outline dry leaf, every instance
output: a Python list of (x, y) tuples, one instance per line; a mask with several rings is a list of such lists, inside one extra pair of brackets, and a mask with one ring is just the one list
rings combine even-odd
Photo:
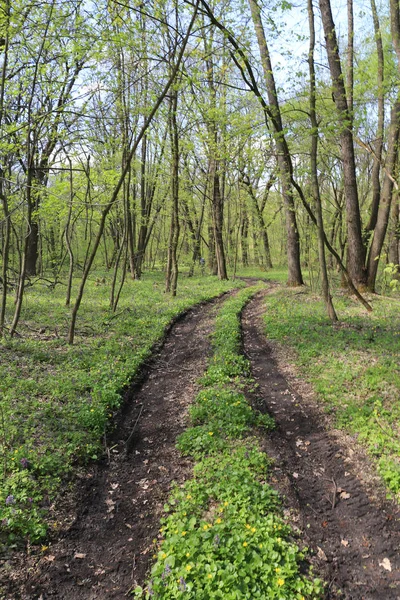
[(390, 572), (392, 571), (391, 563), (389, 559), (387, 558), (385, 558), (381, 561), (383, 562), (379, 562), (379, 566), (383, 567), (386, 570)]
[(344, 491), (340, 493), (340, 498), (344, 499), (348, 499), (350, 498), (350, 494)]
[(86, 554), (82, 553), (76, 553), (74, 556), (75, 559), (84, 559), (86, 558)]
[(45, 557), (45, 560), (49, 562), (53, 562), (55, 560), (55, 556), (51, 555), (49, 555)]
[(111, 487), (113, 491), (114, 490), (118, 488), (119, 486), (119, 484), (117, 483), (111, 483)]
[(116, 503), (111, 499), (106, 499), (105, 502), (107, 504), (108, 508), (108, 513), (112, 512)]
[(299, 474), (297, 473), (293, 473), (293, 477), (297, 479), (299, 476)]
[(344, 539), (343, 540), (342, 538), (341, 543), (344, 547), (348, 547), (349, 543), (348, 540)]
[(317, 557), (326, 562), (328, 560), (326, 555), (324, 551), (321, 548), (317, 546), (318, 551), (317, 553)]

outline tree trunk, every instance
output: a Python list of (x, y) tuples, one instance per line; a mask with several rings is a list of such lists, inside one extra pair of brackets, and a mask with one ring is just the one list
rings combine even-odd
[(220, 186), (220, 165), (218, 160), (215, 160), (213, 166), (212, 172), (213, 176), (213, 200), (212, 204), (213, 214), (214, 236), (215, 244), (215, 253), (217, 265), (217, 272), (220, 280), (227, 280), (228, 278), (226, 268), (226, 263), (223, 239), (223, 199)]
[[(240, 235), (242, 254), (242, 263), (243, 267), (248, 267), (249, 263), (248, 254), (248, 241), (249, 219), (247, 214), (244, 208), (240, 230)], [(235, 267), (234, 272), (236, 272), (236, 264), (237, 248), (235, 248)]]
[(170, 123), (170, 133), (172, 161), (171, 184), (171, 193), (172, 199), (170, 232), (169, 237), (167, 261), (166, 282), (166, 292), (175, 297), (177, 288), (178, 271), (177, 250), (179, 238), (179, 207), (178, 203), (179, 195), (179, 142), (177, 122), (177, 105), (178, 95), (175, 89), (171, 94)]
[(380, 256), (382, 249), (389, 221), (390, 211), (393, 189), (393, 175), (397, 158), (400, 124), (400, 102), (396, 102), (392, 108), (391, 113), (391, 121), (389, 130), (388, 149), (385, 163), (386, 167), (385, 176), (383, 184), (376, 224), (374, 231), (367, 262), (368, 282), (368, 289), (373, 292), (375, 291), (375, 285)]
[(291, 176), (293, 170), (289, 150), (285, 138), (271, 61), (261, 17), (261, 12), (256, 0), (248, 0), (258, 43), (273, 124), (275, 132), (275, 141), (278, 155), (277, 157), (286, 212), (287, 249), (288, 267), (288, 286), (299, 286), (303, 284), (300, 262), (300, 242), (295, 210), (293, 190), (291, 182)]
[(182, 42), (178, 57), (174, 66), (171, 74), (162, 91), (155, 102), (134, 142), (127, 158), (126, 164), (123, 170), (111, 196), (110, 200), (102, 212), (97, 235), (91, 252), (88, 257), (82, 277), (77, 296), (72, 312), (68, 336), (68, 343), (73, 345), (75, 334), (75, 329), (77, 316), (82, 300), (87, 279), (101, 241), (106, 221), (107, 216), (117, 200), (124, 181), (130, 168), (131, 163), (139, 145), (159, 108), (176, 78), (189, 38), (197, 13), (198, 4), (196, 4), (194, 11), (185, 36)]
[(330, 0), (319, 0), (329, 65), (333, 87), (333, 97), (339, 115), (341, 151), (343, 166), (343, 174), (346, 199), (348, 251), (348, 264), (347, 268), (351, 278), (357, 287), (362, 288), (366, 286), (366, 272), (364, 266), (365, 253), (363, 244), (361, 223), (356, 174), (356, 170), (351, 120), (341, 66), (336, 33), (331, 10)]
[(385, 109), (384, 104), (384, 56), (382, 40), (378, 15), (375, 0), (370, 0), (372, 12), (377, 53), (377, 59), (378, 63), (377, 68), (378, 100), (378, 119), (376, 137), (374, 148), (374, 154), (372, 171), (371, 175), (372, 191), (372, 198), (369, 221), (366, 227), (367, 232), (372, 231), (375, 227), (377, 220), (380, 197), (380, 175), (382, 156), (383, 145)]
[(312, 193), (316, 208), (316, 213), (318, 232), (318, 243), (319, 259), (321, 272), (323, 296), (329, 318), (333, 322), (337, 321), (337, 316), (335, 311), (330, 293), (325, 251), (325, 235), (323, 222), (322, 207), (318, 177), (317, 159), (318, 153), (318, 125), (316, 113), (316, 94), (315, 71), (314, 59), (315, 35), (314, 14), (312, 0), (308, 0), (308, 11), (310, 35), (310, 43), (308, 60), (309, 64), (310, 86), (310, 110), (311, 132), (311, 150), (310, 155), (312, 187)]
[(400, 221), (399, 198), (399, 193), (397, 189), (395, 192), (394, 198), (392, 201), (392, 206), (390, 222), (389, 253), (389, 262), (395, 265), (400, 265)]

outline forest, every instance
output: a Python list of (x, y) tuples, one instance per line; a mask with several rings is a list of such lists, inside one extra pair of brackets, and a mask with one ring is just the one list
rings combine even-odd
[(287, 0), (0, 0), (0, 600), (56, 597), (62, 600), (152, 598), (317, 600), (322, 598), (397, 599), (400, 594), (400, 562), (398, 554), (400, 473), (400, 313), (400, 211), (398, 182), (400, 119), (400, 10), (398, 1), (308, 0), (298, 4)]

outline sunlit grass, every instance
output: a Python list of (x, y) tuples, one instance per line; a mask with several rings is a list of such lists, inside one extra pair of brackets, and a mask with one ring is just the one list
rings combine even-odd
[(370, 298), (374, 311), (368, 314), (355, 300), (344, 295), (335, 297), (335, 306), (340, 319), (338, 324), (332, 326), (327, 318), (323, 304), (318, 297), (304, 290), (300, 293), (281, 289), (266, 298), (265, 329), (267, 336), (295, 349), (297, 356), (296, 362), (302, 375), (310, 381), (327, 410), (335, 415), (337, 425), (351, 432), (367, 447), (389, 489), (397, 495), (400, 491), (400, 367), (399, 363), (400, 347), (400, 303), (397, 299), (374, 296)]
[[(42, 537), (46, 531), (45, 521), (51, 517), (45, 497), (55, 498), (61, 476), (65, 476), (73, 466), (99, 456), (102, 438), (121, 402), (121, 391), (132, 379), (171, 319), (189, 306), (217, 295), (231, 288), (243, 286), (242, 282), (220, 282), (214, 277), (181, 278), (176, 299), (164, 294), (163, 273), (145, 274), (142, 281), (127, 281), (116, 313), (109, 310), (110, 275), (99, 277), (94, 274), (89, 282), (78, 317), (75, 344), (71, 347), (66, 342), (71, 310), (65, 306), (65, 287), (60, 285), (53, 290), (40, 283), (26, 290), (23, 310), (17, 337), (0, 341), (0, 523), (5, 536), (29, 535), (33, 541)], [(8, 316), (10, 320), (13, 306), (10, 301)]]

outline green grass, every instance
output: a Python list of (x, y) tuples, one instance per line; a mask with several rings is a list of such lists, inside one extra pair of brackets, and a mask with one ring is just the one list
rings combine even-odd
[(146, 588), (137, 587), (134, 593), (136, 598), (171, 600), (183, 597), (195, 600), (236, 600), (251, 598), (289, 600), (317, 599), (321, 597), (323, 586), (321, 582), (299, 572), (307, 551), (300, 551), (292, 539), (292, 532), (282, 518), (277, 494), (266, 482), (269, 463), (251, 429), (255, 425), (270, 428), (273, 424), (271, 419), (252, 410), (242, 391), (248, 369), (247, 361), (240, 354), (240, 312), (246, 302), (258, 288), (254, 287), (242, 291), (225, 302), (217, 317), (213, 340), (214, 354), (207, 370), (201, 381), (203, 387), (189, 411), (193, 425), (178, 438), (178, 449), (196, 460), (193, 476), (181, 487), (176, 486), (165, 509), (167, 516), (163, 518), (159, 541), (155, 541), (155, 562)]
[(261, 279), (265, 279), (273, 281), (277, 281), (282, 283), (286, 283), (288, 278), (288, 272), (287, 267), (275, 267), (272, 269), (260, 269), (260, 267), (254, 266), (250, 266), (248, 267), (238, 267), (236, 274), (237, 277), (252, 277)]
[(21, 336), (0, 341), (0, 523), (3, 542), (15, 541), (24, 537), (36, 542), (45, 536), (48, 526), (57, 527), (53, 515), (54, 502), (62, 479), (78, 465), (100, 456), (102, 452), (102, 439), (121, 403), (121, 391), (131, 381), (172, 318), (192, 305), (244, 284), (240, 282), (220, 282), (213, 277), (181, 278), (177, 298), (173, 299), (163, 293), (163, 274), (145, 275), (142, 281), (127, 281), (117, 312), (113, 314), (108, 310), (109, 281), (102, 283), (102, 277), (93, 276), (89, 282), (78, 318), (75, 346), (69, 346), (65, 341), (71, 311), (64, 306), (64, 287), (59, 286), (53, 291), (39, 284), (26, 290), (22, 318), (18, 330)]
[(335, 305), (340, 321), (338, 325), (332, 326), (328, 320), (321, 300), (313, 294), (281, 289), (266, 299), (265, 331), (268, 338), (276, 340), (295, 349), (297, 357), (296, 362), (301, 374), (311, 382), (327, 411), (335, 415), (336, 424), (354, 435), (367, 448), (387, 486), (388, 490), (399, 497), (400, 491), (400, 324), (400, 303), (399, 299), (376, 296), (370, 298), (374, 312), (368, 313), (354, 300), (346, 296), (334, 297)]

